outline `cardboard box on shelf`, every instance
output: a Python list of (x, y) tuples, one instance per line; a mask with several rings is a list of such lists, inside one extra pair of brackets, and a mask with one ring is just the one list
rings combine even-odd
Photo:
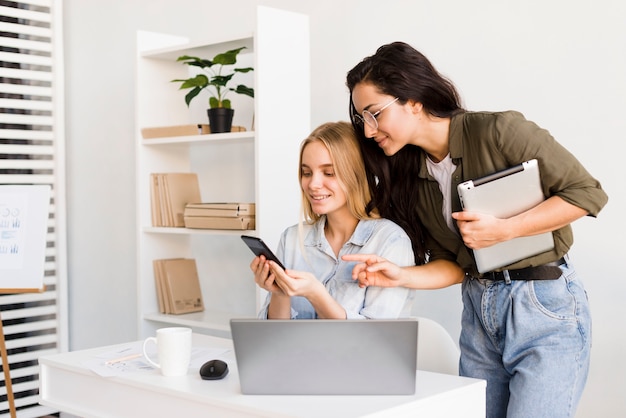
[(201, 199), (197, 173), (151, 173), (151, 211), (152, 225), (162, 227), (184, 227), (184, 212), (186, 204), (197, 201)]
[(202, 295), (196, 266), (195, 259), (176, 258), (174, 259), (161, 259), (153, 260), (155, 279), (155, 284), (158, 301), (159, 312), (169, 314), (179, 314), (203, 311), (204, 307)]
[(184, 216), (200, 216), (223, 217), (231, 217), (250, 216), (255, 214), (255, 203), (229, 203), (209, 202), (207, 203), (188, 203), (185, 208)]
[(216, 217), (194, 216), (190, 217), (186, 216), (184, 219), (186, 228), (205, 229), (243, 230), (255, 229), (255, 216), (224, 217)]

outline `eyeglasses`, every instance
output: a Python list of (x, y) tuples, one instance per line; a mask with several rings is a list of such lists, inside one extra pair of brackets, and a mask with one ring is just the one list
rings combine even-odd
[(362, 125), (363, 125), (363, 122), (367, 123), (370, 127), (374, 129), (378, 129), (378, 123), (377, 118), (383, 110), (384, 110), (392, 104), (400, 99), (397, 97), (385, 105), (379, 110), (372, 114), (372, 113), (367, 110), (364, 110), (361, 115), (355, 113), (353, 116), (354, 120)]

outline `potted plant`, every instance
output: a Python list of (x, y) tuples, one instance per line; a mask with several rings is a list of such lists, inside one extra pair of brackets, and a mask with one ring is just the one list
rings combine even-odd
[(254, 98), (254, 92), (253, 88), (240, 84), (233, 88), (229, 84), (236, 73), (245, 73), (253, 71), (253, 67), (239, 68), (233, 68), (231, 72), (225, 73), (225, 67), (236, 64), (237, 56), (246, 46), (218, 54), (211, 60), (185, 55), (178, 57), (177, 62), (202, 69), (204, 72), (187, 79), (176, 79), (171, 82), (181, 82), (180, 89), (192, 89), (185, 95), (185, 101), (188, 107), (193, 98), (205, 89), (210, 92), (208, 115), (211, 133), (231, 132), (232, 120), (235, 111), (231, 108), (231, 102), (226, 97), (229, 92), (233, 92)]

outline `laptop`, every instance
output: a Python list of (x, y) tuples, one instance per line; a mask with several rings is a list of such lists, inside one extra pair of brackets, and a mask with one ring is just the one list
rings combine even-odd
[[(541, 203), (545, 198), (542, 191), (538, 161), (533, 159), (509, 168), (480, 178), (464, 182), (458, 185), (458, 192), (462, 207), (468, 211), (486, 213), (501, 218), (507, 218), (525, 211)], [(473, 251), (478, 271), (482, 273), (506, 266), (528, 257), (553, 249), (554, 245), (553, 237), (551, 231), (542, 234), (526, 237), (520, 237), (485, 248)]]
[(242, 394), (265, 395), (411, 395), (415, 393), (416, 375), (417, 335), (418, 321), (414, 318), (390, 320), (287, 320), (231, 319), (230, 324)]

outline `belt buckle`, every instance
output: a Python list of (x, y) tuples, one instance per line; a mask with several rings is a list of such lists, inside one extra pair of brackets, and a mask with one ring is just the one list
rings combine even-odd
[(501, 278), (497, 277), (498, 272), (491, 271), (489, 272), (483, 273), (482, 276), (470, 276), (472, 280), (475, 280), (485, 286), (502, 280)]
[(483, 277), (483, 279), (489, 280), (494, 282), (498, 282), (503, 281), (507, 284), (511, 284), (512, 279), (511, 278), (509, 270), (503, 270), (501, 271), (492, 271), (485, 274), (486, 277)]
[(481, 277), (473, 277), (477, 280), (482, 284), (487, 284), (487, 282), (499, 282), (503, 281), (507, 284), (511, 284), (512, 279), (511, 279), (509, 270), (504, 270), (500, 271), (491, 271), (483, 273)]

